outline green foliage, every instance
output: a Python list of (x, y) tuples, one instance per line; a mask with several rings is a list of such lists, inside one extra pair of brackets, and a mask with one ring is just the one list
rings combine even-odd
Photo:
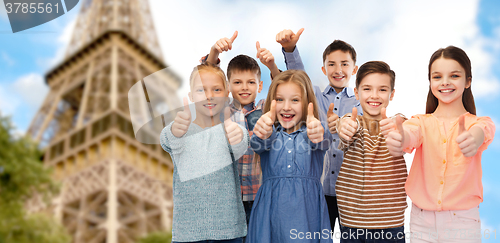
[(25, 211), (24, 204), (35, 192), (41, 195), (47, 203), (49, 198), (57, 192), (57, 185), (52, 181), (50, 171), (44, 167), (40, 159), (42, 154), (38, 149), (36, 144), (28, 138), (24, 137), (14, 138), (13, 133), (14, 129), (9, 118), (0, 116), (0, 243), (26, 243), (30, 242), (45, 243), (57, 243), (70, 242), (71, 238), (60, 225), (47, 215), (37, 214), (28, 215)]
[(153, 232), (144, 237), (140, 239), (139, 239), (138, 243), (171, 243), (171, 241), (172, 237), (171, 232)]

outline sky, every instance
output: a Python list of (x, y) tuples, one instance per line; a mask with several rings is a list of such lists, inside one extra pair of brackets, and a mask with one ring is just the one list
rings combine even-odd
[[(465, 50), (472, 62), (472, 89), (475, 99), (478, 116), (490, 116), (497, 125), (497, 138), (500, 116), (500, 55), (500, 2), (495, 0), (484, 0), (436, 1), (432, 0), (412, 1), (273, 1), (178, 1), (150, 0), (151, 11), (165, 62), (186, 80), (192, 68), (219, 38), (231, 36), (235, 30), (239, 31), (232, 50), (220, 55), (221, 67), (225, 70), (230, 59), (240, 53), (256, 57), (255, 41), (259, 41), (262, 47), (269, 49), (273, 54), (280, 69), (286, 69), (279, 44), (275, 40), (276, 33), (284, 29), (290, 29), (295, 32), (301, 28), (305, 28), (298, 45), (306, 70), (314, 84), (324, 88), (329, 83), (321, 71), (323, 50), (329, 43), (338, 38), (353, 45), (358, 55), (357, 65), (374, 60), (386, 61), (396, 73), (396, 93), (387, 110), (388, 115), (400, 112), (408, 117), (425, 112), (425, 102), (428, 89), (427, 68), (430, 55), (439, 48), (454, 45)], [(46, 72), (61, 61), (72, 31), (80, 4), (76, 8), (55, 20), (34, 28), (14, 34), (11, 31), (4, 7), (0, 7), (0, 113), (11, 116), (20, 134), (25, 132), (48, 91), (44, 78)], [(500, 139), (496, 138), (482, 156), (484, 202), (480, 204), (480, 210), (483, 230), (496, 230), (500, 239), (500, 189), (499, 164), (496, 158), (500, 158)], [(269, 72), (265, 66), (261, 65), (264, 88), (258, 99), (265, 98), (270, 81)], [(179, 97), (186, 96), (189, 86), (184, 84), (178, 92)], [(407, 163), (410, 168), (412, 155), (406, 155)], [(355, 75), (349, 85), (354, 86)], [(482, 242), (496, 242), (491, 238)]]

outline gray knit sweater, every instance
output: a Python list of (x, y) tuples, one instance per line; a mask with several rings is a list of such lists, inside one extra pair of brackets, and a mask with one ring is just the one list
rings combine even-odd
[[(160, 139), (162, 148), (170, 154), (174, 162), (173, 185), (173, 194), (174, 206), (173, 213), (172, 240), (178, 242), (187, 242), (207, 240), (217, 240), (232, 239), (245, 236), (247, 232), (244, 210), (241, 197), (241, 192), (238, 174), (237, 163), (233, 163), (229, 151), (228, 142), (225, 136), (222, 123), (213, 127), (202, 128), (192, 122), (185, 136), (178, 138), (171, 133), (172, 122), (161, 131)], [(247, 130), (241, 126), (244, 136), (241, 142), (231, 147), (237, 160), (248, 148), (249, 139)]]

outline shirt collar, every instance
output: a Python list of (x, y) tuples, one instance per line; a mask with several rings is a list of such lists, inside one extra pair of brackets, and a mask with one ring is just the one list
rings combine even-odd
[[(349, 87), (345, 87), (340, 93), (344, 93), (349, 97), (355, 96), (353, 88)], [(326, 95), (330, 92), (334, 92), (332, 93), (337, 94), (336, 90), (331, 86), (329, 84), (325, 89), (323, 93), (325, 95)]]
[[(293, 134), (301, 132), (306, 131), (306, 126), (304, 125), (303, 124), (300, 128), (288, 135), (293, 135)], [(276, 126), (276, 131), (278, 132), (282, 132), (288, 134), (288, 133), (283, 130), (285, 129), (281, 126), (282, 125), (278, 123), (277, 128)]]

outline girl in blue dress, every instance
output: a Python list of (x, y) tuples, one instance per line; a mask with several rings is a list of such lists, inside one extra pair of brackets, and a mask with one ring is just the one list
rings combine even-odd
[(252, 149), (261, 157), (262, 178), (263, 182), (256, 196), (250, 218), (248, 235), (246, 239), (246, 243), (293, 242), (331, 242), (331, 230), (326, 203), (320, 182), (323, 166), (323, 158), (331, 140), (329, 130), (323, 126), (319, 120), (318, 107), (310, 79), (305, 72), (297, 70), (288, 70), (276, 76), (269, 89), (267, 100), (264, 110), (265, 114), (257, 121), (250, 141)]

